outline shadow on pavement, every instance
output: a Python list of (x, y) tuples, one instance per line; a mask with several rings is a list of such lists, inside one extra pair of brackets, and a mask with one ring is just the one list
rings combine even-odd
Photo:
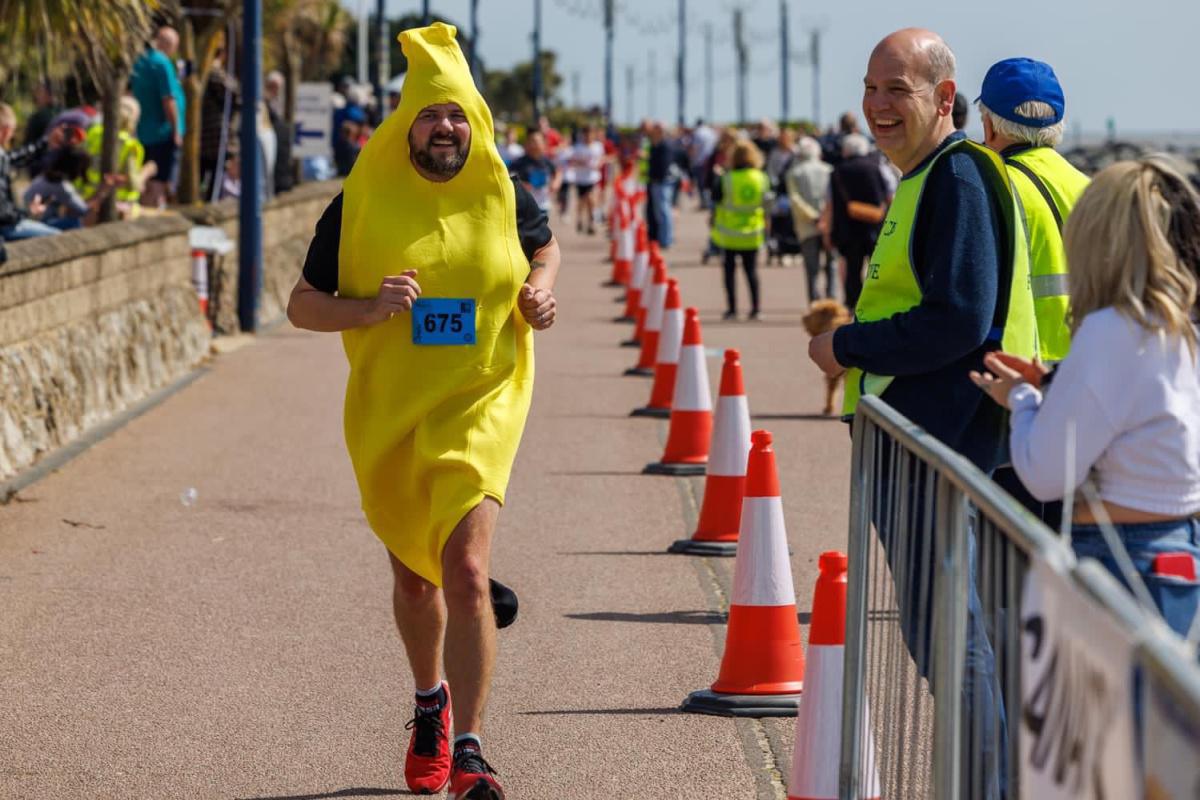
[(588, 470), (572, 471), (568, 470), (566, 471), (550, 471), (546, 474), (553, 476), (582, 477), (626, 476), (638, 476), (642, 475), (641, 470)]
[(394, 796), (413, 796), (412, 791), (384, 788), (352, 787), (331, 792), (312, 794), (277, 796), (267, 796), (247, 798), (240, 798), (236, 800), (332, 800), (336, 798), (348, 798)]
[(633, 708), (598, 709), (570, 709), (518, 712), (522, 715), (645, 715), (649, 716), (672, 715), (683, 713), (676, 707), (668, 708), (647, 708), (643, 709)]
[(569, 614), (563, 615), (567, 618), (588, 621), (632, 622), (680, 624), (725, 624), (727, 615), (717, 612), (696, 610), (692, 611), (659, 612), (651, 613), (607, 612), (598, 612)]
[(571, 556), (648, 556), (673, 555), (665, 549), (659, 550), (635, 551), (636, 550), (619, 551), (569, 551), (559, 552), (558, 555)]
[(840, 418), (836, 415), (826, 415), (818, 413), (756, 413), (751, 415), (753, 420), (811, 421), (830, 422), (841, 422)]

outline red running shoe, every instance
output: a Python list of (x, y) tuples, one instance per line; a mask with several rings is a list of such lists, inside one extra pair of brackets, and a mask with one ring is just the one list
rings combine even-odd
[(418, 698), (414, 718), (404, 727), (412, 731), (405, 764), (405, 777), (409, 789), (416, 794), (434, 794), (439, 792), (450, 782), (451, 760), (449, 732), (452, 728), (452, 710), (448, 684), (442, 681), (440, 694), (432, 699)]
[(468, 740), (455, 749), (450, 785), (447, 800), (504, 800), (504, 791), (493, 776), (497, 773), (483, 758), (480, 750), (474, 742)]

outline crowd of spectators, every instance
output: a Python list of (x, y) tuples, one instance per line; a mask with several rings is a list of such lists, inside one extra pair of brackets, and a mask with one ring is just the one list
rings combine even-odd
[[(111, 199), (117, 218), (127, 219), (164, 209), (176, 200), (184, 138), (187, 132), (187, 102), (181, 78), (191, 66), (178, 60), (179, 35), (172, 27), (162, 26), (134, 64), (127, 89), (118, 101), (115, 168), (102, 175), (100, 168), (105, 122), (94, 101), (65, 108), (51, 81), (39, 81), (32, 90), (33, 109), (22, 128), (11, 104), (0, 102), (0, 240), (12, 240), (54, 235), (98, 222), (102, 206)], [(224, 69), (224, 51), (218, 49), (201, 97), (199, 142), (201, 197), (210, 201), (239, 196), (242, 191), (237, 131), (242, 110), (237, 80)], [(282, 107), (284, 80), (280, 73), (269, 73), (264, 81), (265, 99), (256, 110), (259, 157), (263, 166), (258, 192), (264, 199), (293, 187), (295, 172), (291, 150), (292, 135)]]

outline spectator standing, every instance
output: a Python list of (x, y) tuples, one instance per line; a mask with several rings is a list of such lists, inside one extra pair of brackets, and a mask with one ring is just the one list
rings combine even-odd
[(843, 258), (843, 288), (846, 305), (852, 309), (856, 306), (863, 287), (863, 264), (874, 249), (882, 226), (889, 195), (878, 160), (870, 155), (870, 143), (863, 134), (851, 133), (843, 138), (843, 159), (833, 170), (831, 180), (830, 211), (830, 241)]
[(41, 163), (50, 145), (56, 146), (61, 143), (61, 134), (53, 127), (47, 138), (28, 143), (13, 152), (8, 150), (17, 128), (16, 114), (9, 105), (0, 102), (0, 239), (10, 241), (58, 234), (60, 230), (37, 220), (46, 209), (37, 197), (27, 209), (22, 209), (14, 199), (12, 182), (14, 169), (22, 169)]
[(224, 70), (224, 52), (223, 48), (216, 53), (203, 93), (201, 103), (200, 166), (203, 194), (213, 196), (214, 181), (218, 184), (222, 169), (222, 147), (228, 148), (231, 138), (230, 123), (234, 114), (240, 111), (240, 99), (237, 81)]
[(967, 125), (969, 117), (969, 102), (967, 97), (962, 92), (956, 93), (952, 115), (953, 124), (956, 130), (960, 131), (964, 131)]
[(822, 157), (826, 162), (836, 167), (843, 159), (843, 141), (846, 136), (859, 133), (858, 121), (856, 116), (853, 112), (847, 111), (840, 117), (837, 131), (832, 130), (821, 138)]
[(144, 205), (162, 206), (172, 194), (185, 127), (185, 100), (173, 58), (177, 50), (179, 41), (177, 32), (169, 26), (163, 26), (157, 32), (152, 43), (134, 65), (130, 83), (131, 91), (142, 109), (136, 136), (145, 148), (147, 161), (156, 164), (156, 174), (150, 181), (142, 198)]
[(730, 168), (722, 177), (714, 197), (716, 208), (711, 240), (724, 252), (724, 281), (728, 308), (723, 317), (728, 320), (736, 318), (736, 267), (739, 256), (750, 289), (751, 301), (750, 320), (758, 320), (760, 308), (759, 284), (756, 269), (758, 252), (764, 243), (766, 225), (764, 208), (772, 199), (767, 175), (761, 169), (762, 155), (751, 141), (739, 141), (732, 149)]
[[(1039, 336), (1039, 356), (1042, 362), (1052, 364), (1062, 360), (1070, 349), (1068, 265), (1063, 243), (1063, 228), (1078, 198), (1088, 186), (1088, 178), (1054, 150), (1063, 137), (1065, 100), (1061, 86), (1051, 66), (1027, 58), (1004, 59), (990, 68), (983, 83), (979, 109), (983, 124), (985, 145), (1004, 157), (1013, 187), (1024, 210), (1034, 306)], [(998, 470), (994, 479), (1049, 526), (1057, 530), (1061, 521), (1061, 502), (1042, 503), (1028, 493), (1009, 466)]]
[(558, 179), (557, 169), (553, 161), (546, 154), (544, 134), (538, 130), (531, 130), (526, 137), (524, 154), (512, 164), (511, 171), (530, 193), (543, 213), (549, 213), (557, 187)]
[[(904, 174), (872, 255), (868, 281), (855, 307), (855, 322), (811, 339), (808, 355), (830, 377), (846, 373), (843, 415), (851, 419), (864, 392), (882, 397), (889, 405), (989, 474), (1001, 463), (1004, 449), (1005, 413), (980, 395), (967, 373), (980, 368), (986, 353), (1002, 348), (1032, 358), (1037, 342), (1024, 237), (1005, 169), (998, 156), (955, 131), (951, 117), (956, 90), (954, 54), (936, 33), (910, 28), (886, 36), (871, 53), (864, 82), (863, 112), (880, 148)], [(897, 594), (901, 631), (920, 675), (930, 675), (931, 585), (933, 570), (927, 534), (935, 489), (917, 474), (906, 485), (888, 488), (894, 477), (886, 472), (880, 477), (882, 496), (905, 497), (900, 508), (878, 508), (873, 520), (893, 574), (911, 576)], [(949, 691), (962, 691), (964, 707), (972, 710), (962, 752), (979, 754), (962, 767), (972, 798), (992, 800), (1005, 796), (1007, 723), (982, 606), (974, 581), (975, 570), (969, 567), (963, 681)], [(865, 174), (881, 181), (877, 163), (868, 159)], [(886, 446), (880, 463), (890, 462)]]
[(34, 85), (33, 96), (35, 111), (27, 118), (23, 141), (27, 143), (40, 140), (50, 128), (52, 122), (62, 109), (55, 96), (49, 81), (43, 80)]
[(663, 125), (655, 120), (649, 126), (649, 149), (647, 157), (647, 232), (650, 239), (657, 242), (662, 249), (668, 249), (673, 242), (673, 206), (677, 169), (677, 156), (673, 144), (667, 139)]
[[(833, 298), (836, 293), (832, 254), (823, 246), (823, 237), (818, 225), (827, 203), (832, 167), (822, 161), (819, 142), (810, 137), (803, 137), (797, 147), (797, 156), (785, 174), (785, 189), (788, 195), (794, 225), (806, 271), (808, 299), (810, 304), (822, 297)], [(818, 289), (818, 278), (824, 261), (825, 291), (823, 296)]]
[(367, 122), (367, 116), (365, 110), (357, 104), (348, 104), (341, 115), (341, 121), (335, 132), (333, 149), (337, 174), (342, 177), (348, 176), (362, 148)]
[(268, 121), (276, 141), (276, 153), (272, 175), (273, 190), (276, 194), (288, 191), (294, 187), (296, 179), (295, 160), (293, 156), (294, 130), (292, 125), (287, 122), (285, 111), (285, 94), (286, 82), (281, 73), (274, 71), (268, 75), (268, 86), (275, 86), (273, 96), (268, 93), (267, 103)]
[(707, 173), (710, 161), (716, 149), (718, 140), (718, 134), (716, 130), (702, 119), (698, 119), (692, 133), (690, 153), (692, 178), (698, 188), (701, 208), (707, 210), (712, 207), (711, 192)]
[(1167, 158), (1159, 156), (1115, 164), (1100, 173), (1080, 198), (1065, 228), (1065, 249), (1071, 268), (1070, 298), (1073, 345), (1048, 386), (1043, 367), (1030, 360), (993, 352), (985, 361), (986, 373), (972, 372), (972, 379), (998, 403), (1012, 408), (1010, 446), (1016, 472), (1032, 496), (1046, 502), (1072, 497), (1085, 483), (1099, 500), (1098, 507), (1081, 500), (1074, 504), (1072, 545), (1077, 555), (1100, 560), (1128, 589), (1129, 583), (1096, 523), (1105, 517), (1111, 521), (1138, 574), (1169, 626), (1181, 635), (1187, 635), (1200, 598), (1200, 586), (1194, 578), (1200, 551), (1200, 379), (1195, 311), (1200, 260), (1200, 195)]
[(538, 119), (538, 129), (543, 133), (545, 148), (545, 153), (547, 157), (554, 159), (558, 156), (558, 151), (563, 144), (563, 138), (559, 131), (552, 127), (548, 118), (544, 115)]
[(795, 134), (791, 129), (785, 128), (778, 135), (776, 147), (766, 156), (765, 171), (771, 184), (772, 190), (780, 193), (784, 192), (783, 181), (784, 176), (795, 156)]

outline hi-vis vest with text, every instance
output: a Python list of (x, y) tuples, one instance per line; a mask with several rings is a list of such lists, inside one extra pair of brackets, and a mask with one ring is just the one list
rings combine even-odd
[[(98, 168), (102, 146), (103, 124), (97, 124), (90, 127), (86, 134), (84, 145), (86, 151), (90, 157), (90, 163), (84, 176), (75, 182), (77, 188), (84, 199), (90, 199), (98, 189), (103, 178)], [(117, 170), (119, 174), (129, 175), (140, 171), (144, 163), (144, 147), (139, 140), (124, 131), (118, 131), (118, 148)], [(117, 200), (127, 202), (136, 202), (140, 197), (140, 192), (130, 184), (116, 188), (115, 195)], [(128, 166), (131, 159), (134, 167)]]
[[(864, 286), (855, 310), (856, 321), (873, 322), (889, 318), (918, 306), (922, 300), (922, 292), (914, 271), (911, 258), (912, 234), (924, 187), (930, 171), (939, 158), (956, 150), (967, 152), (975, 159), (1000, 201), (1002, 220), (1011, 258), (1009, 286), (998, 293), (998, 307), (1007, 304), (1006, 312), (995, 317), (1002, 320), (989, 338), (1007, 352), (1030, 358), (1037, 350), (1037, 333), (1029, 275), (1029, 254), (1016, 200), (1010, 188), (1005, 166), (998, 154), (965, 139), (947, 146), (919, 172), (901, 180), (872, 254)], [(846, 375), (843, 409), (843, 416), (853, 415), (861, 395), (881, 395), (895, 377), (868, 373), (852, 367)]]
[(763, 208), (764, 197), (769, 187), (768, 177), (761, 170), (750, 168), (731, 170), (722, 176), (722, 198), (715, 211), (711, 237), (714, 244), (719, 248), (742, 251), (759, 249), (765, 241), (765, 216)]
[(1031, 284), (1038, 329), (1040, 357), (1043, 362), (1057, 362), (1066, 357), (1070, 346), (1070, 333), (1067, 322), (1069, 299), (1068, 267), (1063, 246), (1062, 227), (1079, 197), (1089, 184), (1090, 179), (1050, 147), (1030, 147), (1006, 158), (1009, 176), (1023, 207), (1030, 254)]

